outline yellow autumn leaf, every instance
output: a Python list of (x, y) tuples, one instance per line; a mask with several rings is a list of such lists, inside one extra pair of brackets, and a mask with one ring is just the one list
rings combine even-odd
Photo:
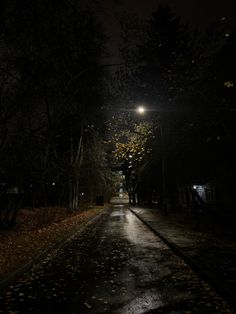
[(230, 81), (225, 81), (224, 84), (225, 87), (229, 88), (233, 88), (234, 86), (234, 82), (229, 80)]

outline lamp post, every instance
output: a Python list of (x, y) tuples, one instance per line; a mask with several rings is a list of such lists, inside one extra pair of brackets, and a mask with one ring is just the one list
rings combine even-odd
[[(164, 213), (167, 214), (167, 196), (166, 177), (166, 163), (165, 142), (162, 125), (160, 124), (159, 128), (160, 128), (161, 149), (161, 169), (162, 187), (162, 192), (161, 207)], [(140, 115), (144, 115), (147, 111), (147, 109), (143, 106), (139, 106), (136, 108), (136, 112)]]
[(161, 206), (164, 213), (165, 214), (167, 214), (167, 195), (166, 178), (166, 154), (165, 145), (166, 145), (163, 133), (163, 129), (162, 125), (160, 125), (160, 129), (161, 145), (161, 163), (162, 181), (162, 195)]

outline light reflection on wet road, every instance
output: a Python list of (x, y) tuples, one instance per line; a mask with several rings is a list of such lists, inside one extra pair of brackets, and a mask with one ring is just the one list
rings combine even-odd
[(206, 284), (202, 283), (186, 265), (159, 239), (124, 206), (113, 206), (108, 212), (104, 213), (98, 223), (87, 228), (83, 234), (76, 236), (64, 246), (51, 255), (36, 267), (26, 276), (17, 281), (0, 299), (0, 313), (56, 313), (60, 312), (65, 313), (133, 313), (137, 314), (142, 313), (232, 313), (227, 306)]

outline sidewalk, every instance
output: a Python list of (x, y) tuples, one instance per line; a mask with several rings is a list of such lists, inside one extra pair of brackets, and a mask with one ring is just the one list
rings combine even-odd
[(95, 222), (108, 207), (107, 205), (105, 206), (95, 206), (89, 209), (80, 212), (80, 211), (68, 216), (64, 219), (39, 228), (33, 229), (28, 228), (23, 224), (22, 228), (10, 230), (0, 234), (0, 291), (5, 288), (18, 277), (29, 270), (33, 265), (37, 263), (49, 253), (54, 250), (63, 245), (72, 237), (79, 232), (82, 232), (90, 224)]
[(221, 241), (217, 240), (206, 233), (196, 232), (187, 227), (173, 223), (168, 216), (164, 216), (156, 209), (130, 207), (131, 211), (135, 214), (155, 232), (174, 250), (176, 254), (183, 258), (188, 265), (204, 280), (208, 282), (220, 295), (236, 309), (236, 249), (231, 245)]

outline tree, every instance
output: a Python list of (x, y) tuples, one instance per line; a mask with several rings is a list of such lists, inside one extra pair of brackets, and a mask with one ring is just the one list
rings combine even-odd
[(114, 124), (110, 121), (109, 133), (110, 137), (109, 142), (113, 147), (113, 155), (116, 162), (116, 167), (123, 172), (124, 178), (124, 185), (128, 193), (130, 202), (136, 203), (136, 196), (138, 189), (138, 172), (139, 170), (145, 162), (146, 156), (152, 152), (149, 146), (150, 139), (153, 133), (152, 124), (147, 122), (142, 122), (130, 124), (124, 128), (124, 124)]
[(111, 169), (108, 157), (108, 153), (106, 149), (106, 144), (102, 138), (101, 134), (94, 129), (94, 125), (89, 125), (85, 130), (85, 136), (84, 157), (81, 174), (81, 183), (80, 192), (84, 194), (82, 196), (86, 200), (93, 203), (97, 196), (102, 196), (105, 202), (109, 201), (112, 195), (114, 195), (116, 175)]
[[(188, 184), (193, 181), (195, 170), (187, 165), (193, 165), (197, 170), (200, 163), (196, 156), (200, 157), (202, 166), (207, 157), (210, 162), (211, 155), (206, 147), (205, 142), (211, 133), (215, 132), (219, 125), (213, 114), (209, 114), (211, 108), (203, 98), (201, 94), (201, 87), (210, 71), (213, 61), (227, 39), (224, 21), (221, 20), (210, 26), (204, 34), (190, 29), (187, 25), (183, 25), (180, 19), (166, 6), (159, 6), (158, 10), (153, 14), (146, 27), (146, 35), (135, 32), (136, 39), (135, 46), (132, 45), (134, 41), (127, 37), (127, 24), (124, 29), (125, 46), (122, 50), (125, 65), (119, 74), (122, 78), (126, 78), (122, 85), (128, 84), (134, 102), (141, 100), (148, 103), (153, 113), (152, 119), (155, 125), (155, 138), (152, 144), (153, 152), (149, 160), (149, 165), (155, 166), (156, 180), (152, 180), (155, 188), (163, 194), (159, 178), (166, 181), (167, 190), (167, 197), (173, 199), (172, 203), (176, 203), (177, 186), (187, 179), (184, 174), (188, 174)], [(139, 175), (146, 177), (151, 168), (145, 166)], [(180, 155), (184, 157), (180, 163)], [(211, 128), (209, 122), (209, 116), (211, 120)], [(135, 30), (139, 30), (138, 24)], [(163, 156), (165, 165), (163, 168)], [(202, 167), (203, 172), (206, 167)], [(204, 176), (207, 177), (207, 171)], [(163, 177), (163, 169), (165, 174)]]
[[(90, 12), (80, 7), (76, 1), (42, 1), (32, 2), (25, 0), (20, 4), (16, 1), (6, 4), (2, 11), (1, 38), (1, 47), (0, 58), (2, 59), (1, 84), (1, 140), (2, 149), (1, 153), (2, 169), (8, 174), (6, 178), (12, 177), (12, 183), (23, 188), (26, 195), (31, 194), (33, 198), (33, 205), (46, 205), (50, 202), (62, 201), (73, 210), (78, 208), (78, 199), (79, 181), (84, 151), (84, 131), (89, 123), (94, 124), (102, 102), (102, 80), (103, 70), (101, 65), (104, 37), (100, 27)], [(52, 198), (52, 187), (57, 193)], [(11, 153), (12, 159), (6, 157)]]

